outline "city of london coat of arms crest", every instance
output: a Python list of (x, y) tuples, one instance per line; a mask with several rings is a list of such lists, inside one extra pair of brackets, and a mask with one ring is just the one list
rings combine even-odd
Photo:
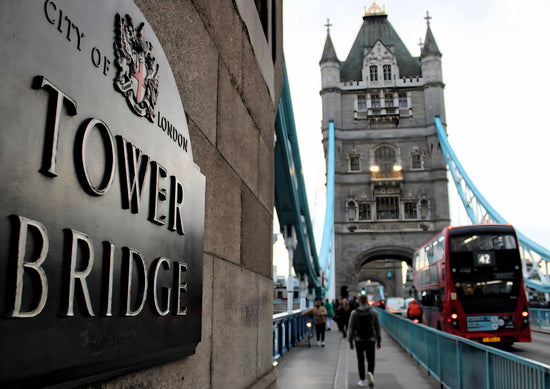
[(144, 22), (135, 28), (131, 17), (127, 15), (123, 17), (117, 14), (115, 20), (115, 27), (116, 33), (114, 46), (115, 52), (117, 72), (114, 82), (114, 87), (125, 96), (128, 104), (132, 111), (139, 116), (146, 117), (152, 122), (155, 116), (154, 109), (157, 101), (159, 80), (158, 76), (159, 66), (151, 54), (152, 44), (144, 39)]

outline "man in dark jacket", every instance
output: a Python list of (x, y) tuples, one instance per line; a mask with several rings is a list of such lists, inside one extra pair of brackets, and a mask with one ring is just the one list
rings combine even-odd
[[(359, 298), (359, 307), (351, 313), (348, 328), (348, 338), (350, 345), (350, 349), (354, 350), (354, 341), (357, 357), (360, 380), (358, 384), (361, 388), (367, 385), (374, 387), (375, 345), (379, 350), (381, 346), (381, 338), (380, 323), (378, 313), (368, 305), (366, 296), (362, 295)], [(365, 375), (365, 355), (367, 360), (367, 375)]]

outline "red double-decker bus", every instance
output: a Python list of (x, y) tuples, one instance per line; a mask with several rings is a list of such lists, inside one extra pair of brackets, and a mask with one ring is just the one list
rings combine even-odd
[(496, 342), (509, 345), (515, 342), (531, 342), (529, 320), (528, 303), (523, 278), (521, 261), (516, 233), (512, 226), (489, 224), (445, 228), (442, 232), (415, 251), (413, 258), (415, 296), (423, 308), (423, 324), (460, 336), (485, 343)]

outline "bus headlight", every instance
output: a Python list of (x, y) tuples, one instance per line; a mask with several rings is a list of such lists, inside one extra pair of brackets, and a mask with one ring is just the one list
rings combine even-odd
[(311, 322), (307, 322), (306, 325), (308, 328), (311, 328), (312, 325)]

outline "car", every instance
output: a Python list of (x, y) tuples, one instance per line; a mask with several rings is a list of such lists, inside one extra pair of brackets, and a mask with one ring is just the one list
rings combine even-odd
[(386, 311), (392, 313), (401, 315), (404, 314), (405, 310), (405, 301), (403, 298), (399, 297), (391, 297), (386, 300), (386, 308), (385, 306)]

